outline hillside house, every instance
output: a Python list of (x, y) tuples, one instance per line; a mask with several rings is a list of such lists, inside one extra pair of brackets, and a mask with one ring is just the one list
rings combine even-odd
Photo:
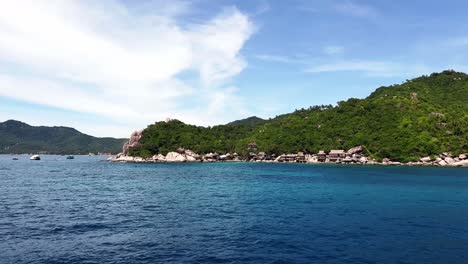
[(339, 162), (346, 157), (346, 152), (343, 150), (331, 150), (328, 156), (330, 162)]
[(317, 160), (320, 162), (325, 162), (327, 157), (326, 153), (324, 152), (326, 151), (320, 150), (317, 155)]

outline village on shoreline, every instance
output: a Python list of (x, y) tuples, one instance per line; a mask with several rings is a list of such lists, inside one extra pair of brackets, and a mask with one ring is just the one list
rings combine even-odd
[(179, 148), (175, 151), (169, 152), (165, 155), (161, 154), (157, 154), (149, 158), (137, 157), (129, 155), (130, 150), (138, 147), (141, 136), (141, 132), (135, 132), (124, 146), (122, 152), (115, 156), (109, 158), (108, 161), (115, 162), (156, 163), (154, 162), (250, 162), (281, 163), (342, 164), (371, 165), (400, 165), (415, 166), (468, 167), (468, 159), (467, 154), (462, 154), (455, 156), (450, 153), (445, 152), (435, 157), (421, 157), (418, 161), (414, 162), (403, 163), (385, 158), (380, 162), (370, 157), (364, 155), (365, 149), (363, 146), (356, 146), (346, 151), (341, 149), (327, 151), (321, 150), (315, 154), (300, 152), (296, 153), (276, 155), (257, 151), (258, 148), (255, 142), (249, 143), (247, 147), (249, 155), (244, 157), (236, 153), (227, 153), (223, 154), (215, 153), (210, 153), (202, 155), (194, 152), (189, 149)]

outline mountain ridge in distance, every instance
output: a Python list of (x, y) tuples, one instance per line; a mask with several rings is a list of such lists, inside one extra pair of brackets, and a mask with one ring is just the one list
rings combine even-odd
[(43, 126), (32, 126), (24, 122), (10, 119), (4, 122), (0, 122), (0, 154), (7, 154), (41, 153), (54, 154), (77, 154), (100, 153), (110, 153), (114, 154), (120, 152), (126, 139), (121, 139), (108, 137), (98, 138), (82, 133), (74, 128), (62, 126), (55, 126), (51, 127)]

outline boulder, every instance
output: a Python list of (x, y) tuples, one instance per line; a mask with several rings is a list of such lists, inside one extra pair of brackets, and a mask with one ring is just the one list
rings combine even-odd
[(455, 160), (454, 159), (450, 157), (447, 157), (443, 160), (449, 165), (455, 163)]
[(186, 158), (192, 160), (192, 158), (196, 160), (201, 160), (201, 156), (198, 154), (188, 149), (186, 149), (184, 153)]
[(444, 157), (452, 157), (452, 154), (447, 152), (443, 152), (441, 155), (442, 159)]
[(131, 156), (128, 156), (123, 155), (119, 156), (120, 157), (114, 159), (114, 161), (121, 162), (134, 162), (135, 160), (135, 158)]
[(461, 160), (463, 160), (467, 159), (467, 158), (466, 154), (461, 154), (457, 157)]
[(357, 154), (358, 153), (362, 153), (364, 150), (365, 149), (361, 146), (357, 146), (355, 147), (354, 147), (348, 150), (347, 153), (349, 155)]
[(423, 162), (428, 163), (426, 162), (431, 162), (432, 158), (431, 160), (431, 157), (427, 156), (429, 157), (426, 157), (420, 158), (420, 161)]
[(361, 157), (359, 160), (360, 163), (366, 164), (368, 162), (368, 158), (366, 157)]
[(155, 161), (162, 162), (164, 162), (166, 161), (166, 157), (165, 156), (161, 154), (156, 154), (158, 155), (155, 155), (151, 158)]
[(189, 162), (195, 162), (198, 160), (196, 158), (192, 156), (186, 155), (186, 161)]
[(189, 149), (185, 149), (183, 153), (180, 154), (190, 155), (188, 156), (192, 156), (199, 155), (197, 154), (191, 150)]
[(447, 164), (448, 163), (444, 160), (442, 160), (437, 163), (439, 166), (446, 166)]
[(166, 156), (166, 161), (169, 162), (185, 162), (186, 160), (186, 156), (185, 158), (182, 154), (175, 152), (169, 152)]
[(466, 160), (462, 160), (458, 162), (452, 163), (451, 166), (462, 167), (468, 167), (468, 160), (464, 159)]

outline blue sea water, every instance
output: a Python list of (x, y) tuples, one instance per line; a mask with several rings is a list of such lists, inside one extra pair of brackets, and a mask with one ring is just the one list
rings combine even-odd
[(64, 156), (44, 156), (42, 161), (30, 161), (27, 156), (21, 156), (19, 161), (11, 161), (12, 156), (2, 155), (0, 159), (0, 263), (451, 263), (468, 263), (468, 169), (459, 168), (376, 167), (354, 166), (243, 163), (183, 164), (120, 164), (104, 162), (102, 157), (77, 156), (75, 160), (66, 160)]

